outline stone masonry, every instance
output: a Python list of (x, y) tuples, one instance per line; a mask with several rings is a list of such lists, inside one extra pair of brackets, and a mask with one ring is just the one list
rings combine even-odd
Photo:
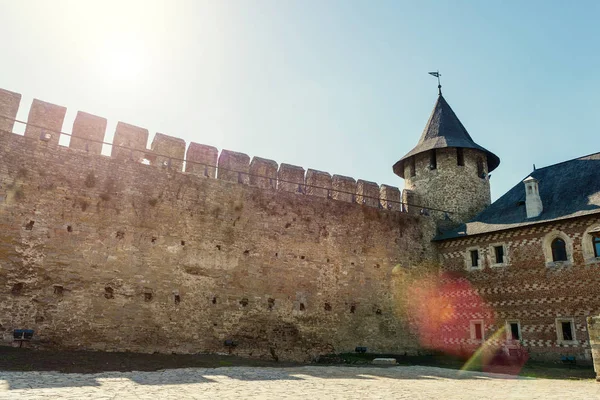
[[(246, 356), (309, 361), (320, 354), (353, 350), (357, 345), (381, 352), (417, 352), (420, 346), (403, 321), (396, 318), (390, 276), (395, 265), (411, 266), (436, 255), (430, 240), (435, 229), (431, 219), (398, 211), (399, 190), (369, 182), (315, 171), (263, 159), (225, 150), (219, 155), (214, 147), (193, 143), (187, 149), (185, 172), (181, 161), (186, 148), (182, 140), (161, 134), (156, 135), (151, 149), (147, 149), (148, 130), (120, 122), (117, 126), (111, 158), (99, 154), (94, 141), (103, 137), (104, 118), (78, 113), (70, 148), (57, 145), (65, 108), (34, 100), (29, 120), (48, 129), (42, 132), (27, 128), (25, 137), (11, 133), (11, 123), (3, 123), (0, 142), (0, 337), (8, 345), (14, 328), (35, 328), (36, 347), (152, 352), (228, 352)], [(14, 93), (1, 91), (0, 115), (15, 116)], [(50, 132), (51, 140), (39, 135)]]

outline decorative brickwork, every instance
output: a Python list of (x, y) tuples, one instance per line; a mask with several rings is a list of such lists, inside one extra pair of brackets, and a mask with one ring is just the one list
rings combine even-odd
[[(582, 247), (585, 241), (591, 241), (591, 236), (585, 234), (586, 229), (599, 223), (600, 216), (577, 218), (556, 222), (438, 242), (442, 263), (446, 271), (460, 273), (472, 286), (472, 293), (451, 293), (447, 295), (458, 297), (474, 294), (480, 296), (491, 311), (489, 315), (477, 315), (469, 311), (469, 304), (464, 304), (456, 311), (463, 314), (467, 320), (481, 318), (485, 320), (486, 337), (505, 326), (506, 320), (519, 320), (522, 333), (521, 345), (525, 347), (532, 358), (560, 362), (561, 357), (574, 357), (581, 362), (590, 362), (591, 353), (586, 326), (586, 317), (600, 314), (600, 300), (596, 293), (600, 283), (600, 259), (586, 259)], [(545, 254), (544, 243), (545, 237), (559, 231), (572, 240), (571, 261), (548, 264)], [(565, 342), (557, 330), (557, 319), (572, 319), (574, 323), (574, 340)], [(469, 341), (465, 326), (456, 326), (454, 333), (446, 333), (445, 339), (459, 345), (466, 345)], [(468, 249), (478, 249), (482, 263), (482, 268), (468, 270), (466, 262)], [(495, 262), (494, 246), (503, 246), (506, 260), (502, 266)]]

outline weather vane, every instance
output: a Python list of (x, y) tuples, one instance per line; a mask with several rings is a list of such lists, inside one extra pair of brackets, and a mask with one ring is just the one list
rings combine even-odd
[(440, 96), (442, 95), (441, 91), (441, 87), (442, 87), (440, 82), (440, 78), (441, 74), (440, 75), (439, 70), (435, 71), (437, 72), (429, 72), (429, 74), (437, 78), (438, 82), (438, 91)]

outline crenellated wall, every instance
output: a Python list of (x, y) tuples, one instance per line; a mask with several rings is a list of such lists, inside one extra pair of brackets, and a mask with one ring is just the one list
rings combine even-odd
[[(96, 142), (105, 136), (106, 119), (78, 112), (69, 148), (57, 144), (66, 109), (35, 99), (29, 121), (25, 136), (10, 133), (13, 125), (0, 118), (0, 262), (0, 333), (7, 344), (15, 327), (36, 329), (37, 346), (151, 352), (222, 352), (279, 359), (309, 360), (320, 354), (353, 350), (357, 345), (381, 352), (418, 352), (418, 341), (409, 333), (406, 323), (397, 317), (391, 275), (394, 265), (412, 266), (435, 256), (430, 240), (435, 229), (432, 219), (401, 212), (399, 189), (392, 187), (263, 159), (195, 143), (186, 146), (184, 140), (158, 133), (148, 150), (148, 130), (121, 122), (117, 124), (110, 158), (101, 154)], [(19, 95), (0, 90), (0, 114), (15, 119)], [(224, 340), (234, 340), (235, 348), (224, 348)]]

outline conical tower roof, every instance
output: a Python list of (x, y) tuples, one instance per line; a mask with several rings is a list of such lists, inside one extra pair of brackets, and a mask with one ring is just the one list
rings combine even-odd
[(499, 166), (500, 160), (496, 155), (475, 143), (463, 125), (442, 95), (440, 94), (425, 128), (416, 147), (414, 148), (397, 162), (393, 166), (394, 173), (404, 178), (404, 162), (412, 156), (435, 149), (446, 148), (470, 148), (479, 150), (485, 153), (487, 157), (488, 171), (490, 172)]

